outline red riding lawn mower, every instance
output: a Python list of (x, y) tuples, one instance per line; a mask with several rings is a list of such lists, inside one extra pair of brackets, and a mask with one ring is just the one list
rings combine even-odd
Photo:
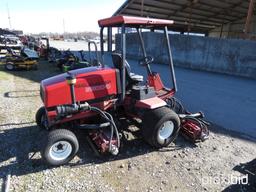
[[(110, 68), (101, 61), (100, 66), (83, 68), (71, 71), (42, 81), (40, 90), (41, 96), (44, 106), (39, 109), (36, 115), (36, 121), (39, 126), (49, 131), (46, 141), (41, 152), (43, 158), (49, 165), (61, 165), (70, 161), (77, 153), (79, 146), (78, 140), (72, 130), (77, 129), (82, 129), (87, 131), (90, 142), (99, 153), (109, 153), (115, 155), (119, 153), (121, 133), (121, 126), (117, 127), (119, 119), (123, 117), (132, 121), (140, 122), (139, 128), (145, 141), (154, 148), (160, 148), (165, 147), (175, 140), (180, 130), (186, 136), (190, 138), (194, 141), (207, 139), (208, 135), (207, 122), (202, 120), (204, 114), (200, 113), (192, 114), (186, 112), (178, 100), (173, 97), (177, 90), (175, 75), (168, 33), (168, 26), (174, 23), (173, 21), (135, 17), (121, 16), (116, 16), (98, 21), (101, 28), (101, 54), (104, 55), (103, 36), (103, 29), (108, 28), (117, 27), (121, 28), (121, 44), (122, 50), (113, 52), (112, 57), (114, 67)], [(153, 61), (153, 57), (147, 56), (141, 31), (140, 28), (149, 28), (153, 30), (158, 30), (163, 29), (167, 50), (168, 48), (169, 67), (171, 72), (173, 88), (171, 89), (165, 87), (162, 82), (159, 74), (151, 71), (150, 65)], [(136, 28), (140, 41), (141, 47), (143, 54), (143, 59), (139, 62), (146, 68), (148, 76), (146, 82), (143, 82), (143, 76), (132, 73), (129, 65), (126, 59), (126, 31), (127, 27)]]

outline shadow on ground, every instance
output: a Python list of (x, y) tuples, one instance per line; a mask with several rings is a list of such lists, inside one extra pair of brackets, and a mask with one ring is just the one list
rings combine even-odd
[(52, 64), (42, 60), (39, 61), (38, 70), (21, 70), (9, 71), (5, 70), (3, 65), (0, 65), (0, 71), (2, 71), (6, 73), (13, 74), (11, 75), (16, 76), (25, 79), (36, 82), (40, 82), (42, 80), (46, 78), (48, 78), (59, 73), (59, 70)]
[[(2, 129), (0, 133), (0, 153), (2, 154), (0, 157), (0, 162), (2, 165), (0, 168), (0, 178), (5, 179), (7, 174), (15, 175), (19, 176), (42, 171), (44, 170), (54, 168), (46, 165), (46, 163), (42, 161), (39, 155), (43, 141), (47, 134), (47, 131), (43, 130), (39, 130), (38, 126), (24, 126), (24, 127), (8, 129), (6, 130)], [(114, 161), (118, 160), (125, 159), (150, 153), (155, 151), (140, 138), (128, 140), (124, 139), (122, 141), (120, 153), (116, 156), (107, 155), (98, 157), (89, 145), (86, 139), (86, 135), (85, 131), (80, 130), (76, 130), (73, 132), (77, 135), (79, 142), (80, 146), (78, 154), (77, 154), (80, 159), (76, 162), (69, 163), (65, 166), (73, 167), (80, 166), (84, 166), (92, 164), (99, 164), (104, 163), (108, 161)], [(184, 148), (192, 148), (197, 146), (185, 140), (181, 137), (178, 137), (176, 141), (176, 145), (165, 148), (160, 150), (159, 152), (163, 152), (177, 150), (181, 150)], [(141, 135), (137, 132), (132, 135)], [(0, 125), (0, 128), (6, 125)], [(15, 125), (11, 123), (7, 125)], [(34, 152), (36, 155), (32, 157)], [(31, 123), (29, 121), (28, 125)]]
[(253, 160), (244, 164), (240, 164), (234, 167), (233, 170), (237, 171), (243, 174), (243, 176), (239, 181), (238, 179), (237, 184), (232, 185), (223, 190), (223, 192), (231, 192), (238, 191), (255, 192), (256, 190), (256, 159)]
[(36, 97), (40, 95), (39, 92), (39, 90), (24, 90), (20, 91), (12, 91), (6, 92), (4, 93), (4, 97), (9, 98), (17, 98), (32, 97)]

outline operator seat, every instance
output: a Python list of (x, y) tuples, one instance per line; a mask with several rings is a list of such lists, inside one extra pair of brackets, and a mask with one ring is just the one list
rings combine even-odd
[(27, 58), (20, 56), (22, 55), (19, 55), (12, 49), (8, 47), (7, 49), (7, 53), (11, 55), (12, 59), (16, 61), (17, 62), (22, 62)]
[[(142, 82), (143, 82), (143, 76), (132, 73), (131, 70), (130, 66), (126, 60), (125, 61), (125, 67), (126, 75), (126, 79), (128, 83), (129, 84), (131, 85), (136, 84)], [(121, 71), (122, 69), (122, 56), (121, 54), (117, 52), (113, 52), (112, 55), (112, 61), (115, 67)]]

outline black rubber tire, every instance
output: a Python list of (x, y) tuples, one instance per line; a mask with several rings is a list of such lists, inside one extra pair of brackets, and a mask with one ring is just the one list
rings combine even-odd
[[(180, 120), (178, 116), (175, 112), (170, 109), (166, 107), (162, 107), (160, 108), (154, 109), (145, 113), (142, 119), (142, 134), (145, 141), (152, 146), (156, 148), (160, 148), (168, 146), (169, 144), (175, 140), (179, 132), (180, 126)], [(166, 122), (167, 121), (171, 121), (174, 125), (174, 129), (171, 135), (166, 139), (165, 139), (164, 143), (160, 143), (158, 140), (158, 135), (161, 128), (164, 122)]]
[[(67, 163), (74, 158), (79, 149), (79, 143), (74, 133), (66, 129), (55, 129), (51, 131), (50, 131), (47, 137), (43, 147), (41, 151), (41, 155), (44, 161), (48, 164), (54, 166), (59, 166)], [(53, 144), (59, 141), (64, 141), (68, 142), (71, 146), (72, 147), (72, 151), (70, 155), (66, 158), (62, 160), (57, 160), (53, 159), (50, 155), (50, 150)]]
[[(12, 63), (6, 63), (4, 66), (6, 70), (10, 71), (14, 71), (15, 69), (15, 65)], [(12, 66), (12, 68), (8, 68), (8, 66)]]
[(44, 118), (46, 118), (46, 113), (45, 106), (44, 108), (43, 106), (39, 108), (35, 116), (35, 119), (38, 127), (42, 129), (47, 129), (49, 128), (45, 127), (44, 123), (42, 121), (44, 115)]

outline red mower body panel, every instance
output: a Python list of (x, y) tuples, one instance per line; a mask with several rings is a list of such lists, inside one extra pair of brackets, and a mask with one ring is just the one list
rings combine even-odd
[[(76, 70), (69, 72), (75, 75), (77, 80), (75, 86), (75, 93), (77, 102), (92, 102), (95, 100), (105, 99), (108, 97), (115, 96), (118, 94), (117, 69), (94, 67), (87, 67), (89, 68), (84, 68)], [(71, 94), (70, 91), (70, 87), (67, 83), (65, 78), (68, 77), (66, 73), (41, 81), (41, 96), (46, 108), (55, 107), (59, 105), (72, 104)]]
[(136, 102), (135, 106), (139, 108), (152, 109), (154, 109), (168, 105), (167, 104), (166, 102), (158, 97), (154, 97), (152, 98), (151, 98), (139, 101)]
[(164, 86), (162, 82), (159, 74), (157, 73), (153, 74), (150, 74), (148, 77), (148, 82), (149, 86), (150, 86), (154, 87), (156, 91), (159, 91), (164, 89)]

